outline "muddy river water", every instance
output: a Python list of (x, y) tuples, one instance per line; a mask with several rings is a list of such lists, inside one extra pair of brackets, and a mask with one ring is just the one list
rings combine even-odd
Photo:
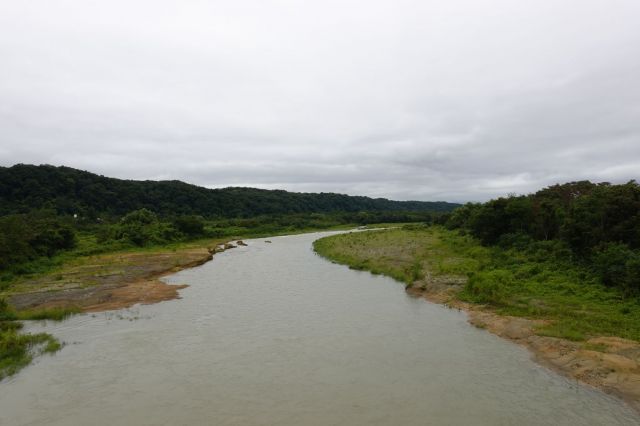
[(313, 253), (312, 241), (327, 233), (271, 238), (271, 245), (260, 239), (218, 255), (208, 264), (167, 277), (167, 282), (191, 285), (181, 291), (182, 299), (120, 311), (76, 316), (61, 323), (30, 324), (28, 330), (46, 330), (67, 343), (58, 354), (42, 357), (15, 376), (0, 383), (0, 425), (476, 425), (639, 425), (640, 417), (616, 399), (559, 376), (534, 363), (526, 350), (467, 324), (465, 314), (406, 295), (401, 285), (388, 278), (355, 271), (326, 261)]

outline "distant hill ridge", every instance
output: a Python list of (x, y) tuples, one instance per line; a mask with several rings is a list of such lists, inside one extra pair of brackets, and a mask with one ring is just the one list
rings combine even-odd
[(162, 215), (195, 214), (211, 217), (249, 217), (264, 214), (317, 213), (370, 211), (422, 211), (445, 212), (452, 210), (460, 205), (447, 202), (400, 201), (330, 193), (298, 193), (281, 190), (271, 190), (237, 187), (210, 189), (178, 181), (147, 181), (125, 180), (106, 177), (85, 171), (63, 166), (17, 164), (10, 167), (0, 167), (0, 215), (28, 212), (35, 209), (50, 208), (61, 214), (77, 214), (90, 216), (103, 215), (122, 215), (135, 209), (146, 208)]

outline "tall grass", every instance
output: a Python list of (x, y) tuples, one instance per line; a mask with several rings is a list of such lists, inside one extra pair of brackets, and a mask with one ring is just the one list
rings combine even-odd
[(4, 300), (0, 298), (0, 380), (15, 373), (30, 363), (34, 357), (47, 353), (53, 353), (61, 349), (61, 343), (52, 336), (46, 333), (28, 334), (19, 333), (23, 325), (16, 320), (41, 319), (61, 320), (80, 311), (76, 308), (58, 308), (45, 310), (23, 311), (15, 312)]

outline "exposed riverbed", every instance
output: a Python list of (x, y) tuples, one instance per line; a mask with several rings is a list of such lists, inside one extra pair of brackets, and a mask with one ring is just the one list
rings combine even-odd
[(188, 425), (211, 424), (263, 425), (392, 424), (415, 425), (637, 425), (640, 417), (617, 399), (564, 378), (534, 363), (525, 349), (469, 325), (463, 313), (408, 296), (401, 285), (388, 278), (332, 264), (312, 253), (311, 242), (327, 233), (271, 238), (272, 245), (260, 240), (247, 240), (248, 245), (216, 255), (210, 263), (165, 278), (170, 283), (190, 285), (181, 292), (183, 299), (126, 310), (76, 316), (61, 323), (33, 324), (28, 329), (45, 329), (68, 344), (56, 355), (43, 357), (17, 375), (0, 383), (0, 425)]

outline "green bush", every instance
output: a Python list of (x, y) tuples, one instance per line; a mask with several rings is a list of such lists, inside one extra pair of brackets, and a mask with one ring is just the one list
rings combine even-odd
[(449, 215), (446, 225), (449, 229), (458, 229), (479, 239), (483, 245), (496, 246), (506, 250), (514, 248), (533, 254), (535, 259), (548, 259), (550, 254), (560, 262), (575, 262), (586, 265), (598, 272), (604, 284), (611, 287), (618, 287), (628, 295), (640, 292), (639, 252), (640, 248), (640, 185), (634, 181), (619, 185), (581, 181), (551, 186), (530, 195), (501, 197), (481, 204), (469, 203), (457, 209)]
[(122, 241), (139, 247), (156, 244), (162, 244), (179, 240), (183, 236), (172, 224), (160, 221), (156, 214), (146, 209), (141, 209), (129, 213), (122, 218), (117, 224), (105, 227), (98, 235), (98, 241), (104, 243), (112, 240), (117, 241)]
[(173, 226), (180, 232), (191, 237), (195, 236), (199, 236), (204, 234), (204, 228), (205, 224), (204, 220), (201, 216), (191, 215), (183, 215), (176, 218), (173, 222)]
[(59, 252), (73, 248), (76, 244), (76, 232), (60, 218), (38, 214), (30, 214), (28, 215), (12, 215), (0, 217), (0, 270), (13, 268), (17, 265), (33, 260), (39, 257), (46, 256), (50, 257)]
[(600, 276), (603, 283), (608, 286), (622, 288), (627, 294), (634, 294), (640, 292), (640, 252), (637, 250), (631, 250), (626, 244), (618, 243), (609, 243), (598, 248), (592, 257), (594, 269)]
[(133, 225), (137, 226), (146, 225), (152, 224), (157, 222), (158, 218), (156, 214), (147, 209), (143, 208), (138, 210), (133, 211), (125, 215), (120, 221), (120, 225)]
[(10, 310), (8, 305), (6, 301), (4, 299), (0, 299), (0, 322), (14, 320), (15, 318), (15, 314)]
[(511, 286), (515, 284), (515, 278), (510, 271), (502, 269), (492, 269), (494, 270), (481, 271), (471, 275), (465, 288), (465, 292), (472, 301), (480, 303), (487, 303), (499, 305), (505, 302)]

